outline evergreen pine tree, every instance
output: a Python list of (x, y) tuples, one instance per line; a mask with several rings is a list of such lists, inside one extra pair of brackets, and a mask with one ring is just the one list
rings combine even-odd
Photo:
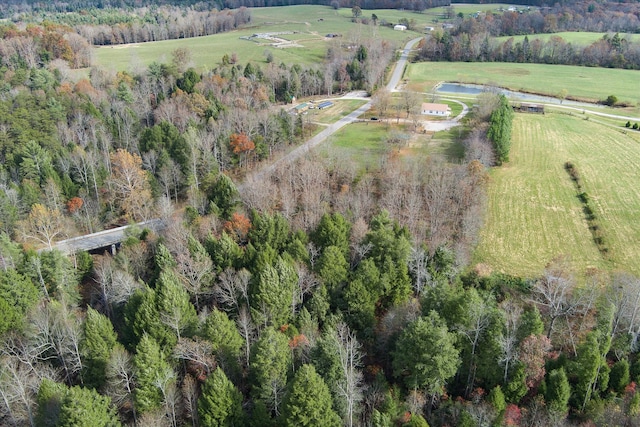
[(243, 426), (242, 399), (242, 395), (238, 389), (229, 380), (221, 369), (216, 369), (207, 379), (202, 387), (202, 393), (198, 401), (198, 414), (202, 425), (209, 427), (222, 427)]
[(310, 426), (337, 427), (341, 425), (340, 417), (332, 410), (332, 399), (328, 388), (323, 379), (317, 373), (312, 365), (303, 365), (296, 373), (292, 381), (289, 389), (285, 397), (281, 419), (281, 425), (288, 427), (301, 427)]

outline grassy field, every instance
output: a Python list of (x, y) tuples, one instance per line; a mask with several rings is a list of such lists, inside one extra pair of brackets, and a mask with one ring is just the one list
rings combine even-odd
[[(334, 9), (324, 6), (298, 5), (285, 7), (251, 8), (252, 22), (250, 26), (230, 32), (195, 38), (94, 48), (94, 60), (98, 65), (119, 70), (125, 70), (140, 66), (145, 66), (154, 61), (167, 62), (171, 60), (171, 52), (180, 47), (188, 47), (192, 53), (194, 65), (200, 69), (209, 69), (221, 64), (222, 55), (236, 53), (240, 64), (250, 61), (266, 64), (266, 52), (270, 50), (276, 63), (292, 64), (296, 63), (307, 65), (321, 62), (331, 40), (345, 43), (357, 42), (359, 38), (376, 37), (392, 41), (400, 47), (406, 41), (419, 35), (417, 31), (399, 32), (387, 26), (362, 25), (351, 22), (352, 13), (350, 8)], [(375, 13), (380, 22), (396, 23), (401, 18), (416, 20), (416, 28), (422, 29), (432, 21), (434, 16), (407, 11), (389, 10), (364, 10), (362, 16), (369, 18)], [(252, 41), (241, 38), (257, 33), (290, 31), (294, 34), (280, 36), (303, 47), (274, 48), (263, 40)], [(335, 39), (326, 38), (326, 34), (339, 34), (343, 37)]]
[(496, 85), (518, 91), (526, 91), (553, 96), (557, 96), (563, 90), (568, 90), (568, 96), (593, 101), (601, 100), (613, 94), (621, 101), (625, 101), (635, 105), (640, 103), (640, 71), (630, 70), (539, 64), (489, 63), (474, 63), (425, 62), (410, 64), (404, 76), (410, 81), (409, 87), (415, 90), (427, 92), (437, 83), (446, 81)]
[[(458, 143), (461, 135), (457, 128), (449, 131), (425, 134), (413, 132), (410, 124), (401, 122), (397, 124), (395, 119), (389, 119), (384, 121), (369, 121), (354, 123), (345, 127), (331, 137), (328, 143), (319, 148), (319, 154), (338, 158), (342, 161), (355, 164), (364, 171), (373, 171), (378, 169), (386, 156), (392, 154), (395, 158), (411, 160), (418, 158), (425, 158), (432, 155), (445, 157), (453, 162), (458, 162), (464, 153), (462, 145)], [(385, 142), (386, 136), (393, 131), (405, 133), (410, 137), (408, 143), (400, 147), (394, 146), (388, 146)]]
[[(576, 45), (580, 45), (584, 46), (589, 45), (602, 38), (609, 33), (583, 32), (558, 32), (560, 33), (546, 34), (541, 34), (529, 35), (528, 38), (531, 43), (534, 40), (538, 39), (544, 42), (548, 41), (551, 37), (556, 36), (560, 37), (569, 43)], [(640, 35), (636, 34), (621, 34), (621, 38), (627, 38), (635, 42), (640, 41)], [(513, 36), (514, 42), (523, 41), (526, 36)], [(495, 38), (498, 41), (504, 41), (512, 37), (508, 36)]]
[(365, 122), (361, 123), (354, 123), (344, 127), (330, 138), (327, 144), (320, 148), (319, 152), (324, 155), (335, 156), (346, 162), (351, 162), (366, 170), (375, 170), (379, 168), (382, 160), (387, 154), (389, 147), (385, 144), (384, 139), (388, 132), (386, 124), (378, 122)]
[[(637, 172), (640, 167), (640, 137), (630, 132), (626, 135), (617, 130), (576, 117), (558, 114), (534, 115), (517, 114), (514, 122), (513, 139), (510, 162), (492, 171), (489, 194), (487, 222), (481, 234), (481, 239), (475, 254), (475, 262), (486, 264), (495, 270), (526, 276), (537, 276), (549, 261), (560, 255), (569, 255), (578, 272), (590, 267), (606, 269), (620, 269), (636, 274), (640, 274), (640, 226), (640, 188), (637, 184)], [(573, 184), (563, 167), (568, 160), (574, 163), (582, 177), (610, 251), (610, 259), (604, 260), (594, 243)]]

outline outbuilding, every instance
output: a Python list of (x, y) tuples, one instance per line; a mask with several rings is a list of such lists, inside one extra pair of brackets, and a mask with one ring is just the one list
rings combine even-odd
[(394, 30), (399, 31), (406, 31), (407, 29), (407, 27), (405, 25), (397, 24), (394, 26)]
[(310, 107), (310, 105), (309, 104), (305, 102), (298, 105), (294, 108), (296, 114), (301, 114), (307, 111)]
[(532, 113), (543, 114), (545, 113), (543, 104), (522, 103), (518, 106), (514, 106), (514, 110), (521, 112)]
[(323, 101), (317, 105), (317, 108), (320, 110), (328, 108), (334, 105), (332, 101)]

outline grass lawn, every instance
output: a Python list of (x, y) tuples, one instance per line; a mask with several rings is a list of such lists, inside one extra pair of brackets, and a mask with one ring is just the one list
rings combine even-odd
[(625, 101), (635, 105), (640, 103), (640, 71), (630, 70), (539, 64), (438, 62), (411, 63), (404, 77), (410, 81), (409, 88), (427, 92), (436, 84), (443, 81), (496, 85), (518, 91), (533, 92), (556, 97), (565, 88), (568, 92), (568, 96), (593, 101), (601, 100), (612, 94), (618, 97), (619, 101)]
[[(352, 13), (350, 7), (336, 10), (326, 6), (297, 5), (283, 7), (251, 8), (252, 23), (244, 28), (225, 33), (195, 38), (103, 47), (94, 48), (94, 57), (96, 64), (118, 70), (127, 70), (133, 67), (145, 66), (154, 61), (167, 62), (171, 60), (171, 52), (180, 47), (186, 47), (191, 50), (194, 65), (199, 69), (210, 69), (220, 65), (223, 55), (236, 53), (239, 62), (243, 64), (250, 61), (260, 64), (266, 64), (266, 52), (271, 52), (276, 63), (311, 65), (321, 63), (331, 42), (356, 43), (360, 38), (375, 37), (391, 41), (400, 47), (407, 41), (422, 34), (414, 31), (397, 32), (388, 26), (376, 25), (365, 25), (353, 23), (351, 19)], [(395, 23), (401, 18), (414, 19), (420, 31), (433, 20), (431, 16), (408, 11), (388, 10), (364, 10), (362, 17), (370, 18), (375, 12), (380, 22), (384, 21)], [(265, 40), (247, 40), (240, 37), (248, 37), (256, 33), (278, 32), (290, 31), (295, 33), (282, 36), (304, 47), (274, 48)], [(324, 37), (329, 34), (341, 34), (341, 37), (332, 39)]]
[[(348, 125), (332, 136), (330, 140), (318, 150), (320, 154), (336, 158), (343, 162), (349, 162), (355, 164), (363, 171), (371, 172), (377, 170), (388, 155), (395, 159), (411, 161), (419, 157), (426, 158), (430, 156), (442, 156), (453, 162), (458, 162), (465, 152), (459, 141), (462, 135), (457, 128), (449, 131), (432, 134), (413, 133), (411, 124), (405, 123), (396, 124), (394, 118), (386, 121), (373, 121), (359, 122)], [(390, 147), (385, 142), (386, 137), (390, 131), (396, 131), (404, 133), (410, 137), (407, 145)]]
[[(640, 265), (637, 261), (640, 256), (640, 192), (637, 175), (640, 165), (640, 144), (637, 139), (606, 126), (577, 117), (561, 114), (531, 115), (517, 114), (514, 124), (510, 162), (492, 171), (489, 190), (487, 218), (473, 262), (486, 264), (495, 270), (526, 276), (538, 276), (549, 261), (560, 255), (569, 255), (575, 267), (582, 272), (589, 267), (605, 269), (620, 269), (640, 275)], [(593, 241), (573, 184), (564, 168), (566, 161), (572, 161), (579, 171), (610, 251), (609, 261), (603, 259)]]
[(368, 171), (375, 170), (380, 167), (381, 162), (388, 152), (389, 148), (384, 141), (388, 131), (387, 126), (379, 122), (361, 122), (351, 124), (346, 126), (339, 131), (335, 133), (319, 151), (322, 155), (339, 158), (344, 162), (350, 162), (356, 164), (361, 168)]

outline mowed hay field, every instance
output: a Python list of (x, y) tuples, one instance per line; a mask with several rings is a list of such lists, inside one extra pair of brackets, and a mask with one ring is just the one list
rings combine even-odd
[[(624, 134), (617, 130), (574, 116), (556, 114), (537, 115), (515, 114), (510, 162), (491, 171), (486, 220), (474, 258), (474, 262), (488, 265), (491, 269), (528, 277), (538, 276), (553, 258), (567, 254), (579, 273), (590, 267), (605, 269), (620, 269), (636, 274), (640, 274), (640, 144), (640, 135), (636, 132)], [(603, 259), (594, 242), (573, 183), (563, 166), (570, 160), (579, 172), (610, 252), (608, 259)]]

